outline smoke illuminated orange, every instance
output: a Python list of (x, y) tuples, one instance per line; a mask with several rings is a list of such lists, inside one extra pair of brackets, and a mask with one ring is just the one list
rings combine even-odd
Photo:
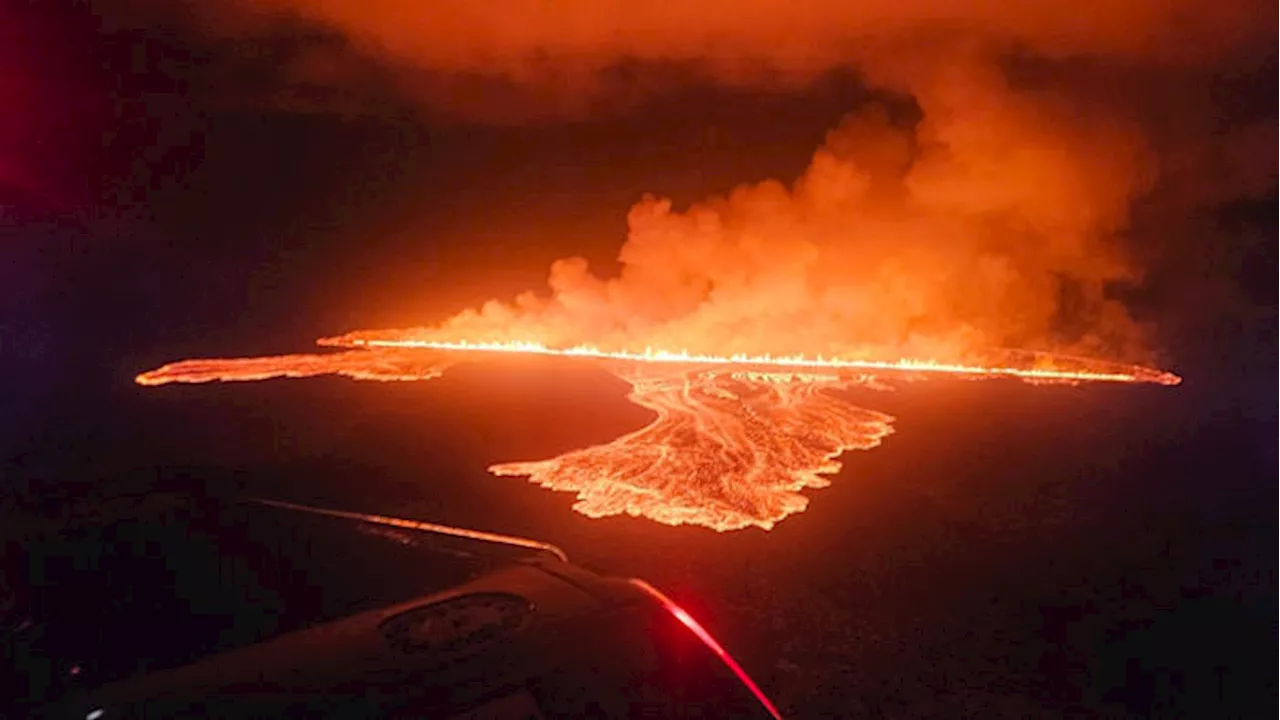
[[(866, 58), (889, 94), (873, 91), (828, 133), (797, 178), (755, 181), (686, 205), (646, 194), (626, 213), (627, 231), (612, 272), (602, 273), (582, 257), (562, 257), (550, 265), (545, 293), (529, 291), (462, 310), (430, 326), (354, 332), (318, 341), (339, 352), (259, 358), (184, 361), (140, 374), (143, 385), (334, 374), (370, 380), (429, 380), (454, 362), (513, 354), (594, 361), (632, 384), (631, 401), (657, 414), (649, 425), (618, 439), (544, 460), (494, 465), (492, 473), (527, 476), (539, 485), (577, 493), (576, 510), (593, 517), (630, 513), (668, 524), (697, 524), (720, 530), (770, 526), (807, 505), (802, 489), (822, 486), (845, 450), (874, 448), (889, 431), (890, 417), (849, 405), (840, 391), (917, 378), (1009, 379), (1036, 384), (1112, 383), (1178, 385), (1180, 377), (1161, 370), (1078, 357), (1148, 358), (1149, 327), (1133, 316), (1113, 289), (1132, 286), (1143, 274), (1123, 242), (1131, 203), (1148, 189), (1153, 158), (1138, 126), (1091, 103), (1060, 102), (1007, 76), (1002, 53), (979, 43), (930, 44)], [(373, 19), (363, 10), (337, 21)], [(545, 27), (558, 36), (565, 25), (554, 21)], [(590, 47), (571, 43), (573, 58)], [(401, 23), (375, 26), (400, 32)]]

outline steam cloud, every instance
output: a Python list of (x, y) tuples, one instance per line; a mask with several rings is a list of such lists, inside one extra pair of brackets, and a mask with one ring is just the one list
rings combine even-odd
[[(888, 108), (874, 103), (846, 117), (814, 155), (806, 172), (789, 187), (774, 181), (745, 186), (677, 213), (669, 201), (647, 196), (629, 211), (629, 237), (620, 250), (621, 275), (607, 280), (594, 276), (581, 258), (562, 259), (551, 267), (549, 298), (529, 294), (460, 314), (426, 336), (431, 339), (534, 340), (556, 345), (599, 343), (611, 347), (662, 346), (713, 352), (829, 353), (953, 357), (975, 347), (1087, 345), (1089, 350), (1123, 350), (1139, 333), (1121, 305), (1105, 299), (1104, 284), (1133, 276), (1115, 240), (1124, 227), (1128, 203), (1149, 172), (1137, 133), (1014, 93), (988, 67), (947, 68), (912, 85), (925, 119), (913, 127), (894, 122)], [(1090, 333), (1067, 340), (1058, 337), (1066, 328), (1059, 301), (1068, 290), (1079, 298), (1076, 321), (1086, 316)]]
[[(284, 15), (301, 16), (342, 32), (358, 51), (404, 70), (403, 89), (464, 113), (492, 115), (494, 108), (457, 78), (489, 78), (563, 111), (588, 111), (617, 90), (609, 70), (624, 61), (691, 63), (710, 78), (731, 83), (799, 83), (838, 65), (857, 67), (875, 87), (913, 98), (918, 115), (885, 100), (858, 107), (830, 132), (799, 179), (747, 185), (680, 211), (667, 200), (647, 196), (631, 209), (618, 277), (597, 277), (580, 257), (555, 262), (545, 294), (530, 293), (461, 313), (437, 327), (410, 331), (426, 340), (532, 340), (554, 345), (595, 344), (608, 348), (675, 347), (702, 352), (793, 353), (960, 358), (980, 348), (1009, 346), (1145, 360), (1143, 329), (1107, 291), (1109, 284), (1140, 279), (1141, 271), (1123, 243), (1133, 201), (1151, 188), (1161, 167), (1161, 150), (1133, 113), (1120, 112), (1116, 103), (1037, 90), (1011, 80), (1010, 58), (1021, 53), (1065, 63), (1076, 60), (1178, 68), (1223, 61), (1271, 41), (1272, 29), (1251, 0), (1125, 0), (1030, 3), (899, 0), (874, 2), (746, 0), (729, 9), (721, 3), (557, 2), (423, 3), (398, 0), (340, 3), (269, 0), (237, 16), (236, 33), (271, 24)], [(321, 78), (335, 69), (313, 56), (297, 72)], [(1263, 145), (1274, 146), (1275, 133), (1252, 132)], [(1274, 164), (1261, 180), (1274, 184)]]

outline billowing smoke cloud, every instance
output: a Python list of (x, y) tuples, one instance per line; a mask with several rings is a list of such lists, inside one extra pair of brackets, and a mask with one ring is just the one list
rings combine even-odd
[[(1161, 168), (1157, 144), (1122, 100), (1070, 95), (1068, 82), (1046, 89), (1016, 82), (1009, 70), (1020, 54), (1062, 63), (1100, 59), (1121, 68), (1152, 66), (1177, 69), (1224, 61), (1271, 41), (1275, 15), (1250, 0), (1123, 0), (1028, 3), (898, 0), (873, 2), (745, 0), (730, 8), (719, 2), (649, 3), (594, 0), (428, 3), (393, 0), (341, 3), (274, 0), (252, 3), (235, 30), (269, 25), (285, 16), (306, 18), (341, 33), (358, 52), (403, 69), (402, 87), (436, 105), (483, 115), (494, 111), (477, 78), (522, 92), (549, 107), (585, 111), (617, 92), (618, 67), (628, 62), (686, 64), (718, 82), (797, 83), (836, 66), (857, 67), (875, 87), (914, 99), (912, 112), (886, 100), (856, 108), (828, 136), (798, 180), (761, 182), (680, 210), (662, 198), (646, 197), (632, 208), (618, 277), (599, 277), (578, 257), (557, 261), (550, 270), (549, 292), (496, 301), (414, 334), (429, 340), (533, 340), (558, 345), (585, 343), (633, 349), (648, 346), (715, 352), (829, 353), (954, 358), (985, 347), (1008, 346), (1140, 358), (1144, 332), (1107, 289), (1142, 276), (1123, 243), (1133, 201), (1151, 188)], [(311, 57), (298, 72), (323, 78), (326, 64)], [(1262, 180), (1274, 183), (1274, 162)]]
[(934, 46), (960, 41), (1007, 48), (1024, 47), (1048, 56), (1100, 55), (1124, 59), (1181, 63), (1237, 52), (1240, 48), (1273, 41), (1275, 20), (1268, 4), (1251, 0), (1053, 0), (1031, 3), (979, 0), (959, 4), (945, 0), (744, 0), (729, 7), (713, 0), (694, 0), (677, 4), (639, 0), (495, 0), (491, 2), (382, 0), (351, 3), (302, 0), (231, 0), (247, 11), (230, 18), (220, 3), (195, 3), (193, 9), (224, 30), (266, 25), (288, 16), (308, 18), (338, 30), (364, 51), (420, 68), (444, 73), (494, 76), (542, 92), (581, 96), (595, 90), (608, 91), (611, 77), (599, 71), (621, 61), (696, 62), (722, 79), (766, 79), (771, 83), (808, 76), (838, 66), (859, 64), (891, 47), (899, 63)]
[[(800, 85), (833, 68), (913, 65), (924, 55), (939, 60), (938, 48), (974, 44), (998, 53), (1016, 49), (1059, 60), (1099, 56), (1116, 62), (1181, 66), (1249, 54), (1274, 46), (1275, 20), (1270, 5), (1258, 0), (1094, 0), (1015, 3), (992, 0), (958, 3), (941, 0), (742, 0), (730, 8), (714, 0), (691, 0), (677, 5), (649, 0), (494, 0), (490, 2), (391, 0), (359, 2), (313, 2), (309, 0), (191, 0), (180, 4), (150, 0), (104, 0), (105, 4), (148, 5), (168, 26), (190, 16), (208, 33), (242, 40), (257, 55), (264, 51), (257, 38), (288, 35), (296, 51), (284, 56), (269, 50), (273, 62), (261, 72), (294, 85), (274, 94), (271, 101), (297, 110), (323, 97), (348, 98), (352, 89), (385, 99), (386, 92), (423, 102), (438, 114), (488, 122), (520, 122), (623, 110), (676, 83), (701, 80), (772, 88)], [(894, 85), (893, 78), (881, 76), (874, 80)], [(341, 93), (310, 92), (338, 87)]]
[[(1122, 307), (1105, 299), (1105, 285), (1133, 275), (1115, 241), (1125, 224), (1128, 202), (1150, 175), (1140, 138), (1133, 130), (1011, 92), (999, 75), (982, 66), (951, 66), (913, 87), (924, 118), (917, 123), (895, 119), (887, 107), (873, 103), (846, 117), (814, 155), (806, 172), (789, 187), (773, 180), (741, 187), (678, 213), (667, 200), (647, 196), (629, 211), (630, 236), (620, 250), (621, 275), (610, 279), (595, 277), (582, 259), (559, 260), (550, 270), (550, 296), (529, 295), (461, 314), (427, 337), (434, 339), (533, 340), (559, 345), (593, 343), (622, 347), (678, 347), (703, 351), (907, 354), (950, 357), (974, 347), (1088, 344), (1090, 350), (1120, 350), (1138, 334)], [(1063, 297), (1077, 300), (1073, 318), (1063, 316)]]

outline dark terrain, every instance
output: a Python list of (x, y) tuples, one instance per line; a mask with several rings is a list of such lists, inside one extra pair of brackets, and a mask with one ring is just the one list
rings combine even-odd
[[(772, 530), (722, 534), (628, 518), (592, 520), (570, 511), (571, 497), (484, 473), (489, 462), (537, 458), (614, 437), (646, 421), (646, 412), (624, 401), (624, 384), (587, 365), (515, 360), (458, 367), (439, 380), (410, 384), (359, 383), (336, 379), (142, 389), (123, 372), (32, 413), (27, 447), (10, 457), (4, 473), (14, 520), (6, 522), (6, 566), (23, 576), (24, 533), (39, 535), (72, 517), (96, 515), (122, 498), (162, 491), (261, 495), (527, 535), (560, 544), (580, 564), (609, 574), (641, 576), (670, 591), (738, 653), (784, 711), (803, 717), (865, 714), (890, 717), (1078, 715), (1256, 717), (1274, 702), (1276, 567), (1274, 383), (1253, 397), (1243, 378), (1182, 370), (1189, 378), (1182, 387), (1036, 387), (1006, 382), (925, 381), (891, 393), (857, 392), (851, 400), (897, 416), (896, 431), (878, 450), (850, 454), (831, 488), (810, 492), (811, 507)], [(385, 568), (415, 584), (413, 566)]]

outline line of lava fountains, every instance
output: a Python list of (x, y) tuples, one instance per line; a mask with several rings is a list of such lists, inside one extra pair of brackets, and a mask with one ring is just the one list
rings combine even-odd
[(589, 346), (558, 349), (535, 343), (441, 342), (409, 338), (365, 337), (359, 333), (320, 340), (320, 345), (345, 348), (336, 352), (241, 358), (184, 360), (137, 375), (136, 383), (146, 385), (338, 375), (360, 380), (403, 381), (434, 379), (458, 361), (505, 353), (595, 359), (633, 387), (628, 399), (657, 415), (647, 426), (609, 442), (567, 452), (551, 459), (496, 464), (488, 468), (492, 474), (526, 476), (541, 487), (576, 493), (575, 511), (594, 518), (626, 514), (671, 525), (692, 524), (723, 531), (754, 527), (770, 530), (779, 520), (808, 507), (803, 489), (824, 487), (841, 466), (837, 459), (844, 451), (873, 449), (892, 432), (892, 416), (850, 405), (840, 389), (892, 390), (885, 380), (941, 376), (981, 379), (1009, 378), (1031, 383), (1077, 384), (1084, 382), (1179, 384), (1178, 375), (1148, 368), (1034, 353), (1005, 353), (1000, 363), (972, 365), (915, 360), (882, 361), (798, 356), (741, 355), (721, 356), (649, 349), (642, 352), (607, 351)]
[[(436, 341), (412, 339), (387, 340), (340, 336), (319, 340), (321, 346), (432, 350), (450, 352), (514, 353), (684, 365), (742, 366), (788, 369), (794, 368), (844, 370), (863, 372), (894, 372), (944, 374), (993, 378), (1005, 377), (1034, 381), (1151, 383), (1170, 386), (1180, 384), (1182, 378), (1172, 373), (1138, 366), (1084, 359), (1034, 355), (1036, 361), (1047, 362), (1047, 366), (1014, 367), (1010, 366), (950, 363), (931, 360), (904, 358), (891, 361), (831, 358), (821, 356), (789, 355), (784, 356), (735, 354), (726, 356), (647, 348), (642, 351), (607, 351), (587, 344), (568, 348), (553, 348), (540, 343), (515, 341), (503, 342)], [(1070, 363), (1085, 365), (1084, 369), (1064, 366)]]

